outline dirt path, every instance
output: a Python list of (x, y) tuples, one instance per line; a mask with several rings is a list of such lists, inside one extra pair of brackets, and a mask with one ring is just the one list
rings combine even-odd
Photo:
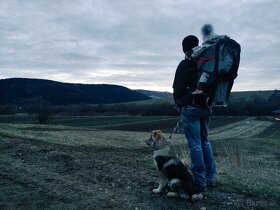
[[(156, 195), (151, 192), (153, 188), (157, 186), (157, 175), (153, 168), (147, 168), (135, 165), (127, 166), (122, 163), (122, 161), (118, 162), (117, 156), (128, 160), (138, 156), (141, 158), (150, 154), (150, 149), (135, 150), (131, 149), (115, 148), (77, 147), (18, 139), (0, 138), (0, 209), (94, 209), (98, 210), (103, 209), (153, 209), (157, 210), (162, 209), (199, 209), (204, 206), (207, 209), (250, 209), (259, 201), (253, 198), (249, 198), (244, 195), (226, 193), (221, 186), (209, 191), (209, 195), (206, 200), (201, 201), (190, 207), (186, 201), (175, 199), (170, 199), (162, 195)], [(263, 201), (256, 207), (264, 207), (268, 209), (275, 208), (277, 204)]]

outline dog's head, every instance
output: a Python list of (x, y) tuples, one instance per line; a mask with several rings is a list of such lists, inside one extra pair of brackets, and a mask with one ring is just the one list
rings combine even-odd
[(151, 146), (156, 150), (160, 149), (168, 145), (168, 143), (164, 137), (164, 136), (161, 130), (153, 130), (151, 134), (150, 138), (145, 141), (147, 145)]

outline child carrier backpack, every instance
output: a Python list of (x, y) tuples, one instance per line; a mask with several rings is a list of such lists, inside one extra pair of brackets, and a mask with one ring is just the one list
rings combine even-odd
[(239, 44), (234, 40), (227, 36), (221, 35), (223, 36), (217, 36), (209, 40), (208, 39), (204, 45), (203, 43), (202, 51), (199, 55), (197, 59), (198, 69), (200, 76), (203, 71), (210, 75), (209, 79), (207, 82), (207, 87), (206, 94), (208, 99), (206, 104), (211, 107), (216, 106), (227, 106), (228, 101), (231, 90), (235, 79), (238, 75), (238, 71), (240, 60), (240, 56), (241, 48)]

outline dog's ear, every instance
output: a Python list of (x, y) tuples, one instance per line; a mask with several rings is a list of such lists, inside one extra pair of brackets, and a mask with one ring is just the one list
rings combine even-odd
[(162, 133), (160, 130), (155, 130), (153, 131), (152, 132), (152, 136), (157, 140), (161, 139)]

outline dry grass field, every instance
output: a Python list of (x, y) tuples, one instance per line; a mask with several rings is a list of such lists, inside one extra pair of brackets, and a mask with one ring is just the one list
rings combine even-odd
[[(144, 143), (153, 129), (162, 129), (168, 137), (178, 119), (174, 117), (133, 117), (129, 116), (99, 117), (53, 117), (47, 125), (40, 125), (31, 117), (0, 116), (0, 209), (134, 209), (151, 209), (155, 210), (164, 209), (200, 209), (204, 207), (208, 209), (270, 209), (280, 209), (280, 123), (268, 118), (238, 117), (213, 117), (209, 133), (218, 167), (218, 182), (216, 188), (208, 190), (207, 197), (191, 206), (184, 200), (168, 198), (164, 195), (156, 195), (151, 192), (153, 188), (157, 186), (157, 174), (152, 161), (152, 151)], [(185, 163), (189, 163), (187, 144), (182, 132), (174, 135), (171, 144), (177, 154)]]

